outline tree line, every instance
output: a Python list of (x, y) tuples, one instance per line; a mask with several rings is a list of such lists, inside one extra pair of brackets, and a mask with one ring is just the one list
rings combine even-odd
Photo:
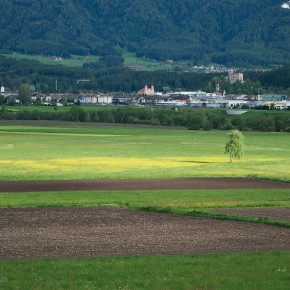
[(188, 128), (190, 130), (231, 130), (236, 129), (242, 131), (286, 132), (290, 132), (290, 114), (257, 114), (253, 113), (248, 115), (238, 116), (227, 116), (225, 110), (192, 109), (156, 108), (115, 107), (114, 108), (95, 111), (89, 111), (79, 106), (73, 106), (67, 111), (60, 111), (48, 112), (37, 110), (30, 111), (25, 109), (15, 112), (11, 111), (3, 106), (0, 112), (0, 119), (17, 120), (56, 120), (82, 122), (120, 123), (127, 124), (152, 125), (159, 126), (180, 126)]

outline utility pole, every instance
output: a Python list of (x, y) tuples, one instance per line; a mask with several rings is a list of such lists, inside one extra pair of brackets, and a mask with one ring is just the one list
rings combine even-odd
[(56, 77), (55, 84), (55, 90), (57, 93), (58, 87), (58, 82)]

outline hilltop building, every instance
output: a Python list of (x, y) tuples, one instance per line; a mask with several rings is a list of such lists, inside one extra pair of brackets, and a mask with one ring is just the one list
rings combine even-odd
[(1, 92), (0, 90), (1, 93), (5, 93), (5, 89), (3, 85), (1, 87)]
[(238, 81), (242, 83), (243, 83), (243, 73), (238, 73), (231, 71), (228, 73), (228, 77), (231, 84), (232, 84)]

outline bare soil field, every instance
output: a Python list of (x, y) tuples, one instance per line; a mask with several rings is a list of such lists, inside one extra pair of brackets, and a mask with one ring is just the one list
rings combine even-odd
[(74, 191), (83, 190), (87, 191), (96, 190), (144, 190), (189, 189), (285, 189), (290, 188), (290, 183), (286, 183), (277, 181), (252, 178), (171, 178), (169, 179), (108, 179), (86, 180), (67, 180), (45, 181), (0, 181), (0, 192), (25, 192), (48, 191)]
[(230, 214), (246, 216), (254, 217), (271, 218), (277, 220), (286, 221), (290, 221), (290, 207), (288, 208), (282, 208), (276, 207), (274, 208), (249, 208), (229, 209), (221, 209), (213, 210), (213, 212), (225, 214)]
[(92, 257), (126, 255), (176, 254), (195, 253), (256, 251), (281, 250), (290, 250), (290, 229), (260, 224), (228, 221), (222, 221), (193, 217), (135, 211), (126, 209), (102, 207), (72, 207), (70, 208), (33, 208), (11, 209), (0, 209), (0, 259), (9, 259)]

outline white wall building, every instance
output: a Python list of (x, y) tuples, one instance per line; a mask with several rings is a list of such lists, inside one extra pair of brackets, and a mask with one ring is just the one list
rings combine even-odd
[(112, 104), (112, 101), (113, 97), (108, 95), (101, 95), (99, 96), (98, 97), (98, 104)]
[(230, 73), (229, 71), (228, 77), (231, 84), (236, 83), (234, 82), (241, 81), (239, 82), (243, 83), (243, 73), (236, 73), (231, 71)]

